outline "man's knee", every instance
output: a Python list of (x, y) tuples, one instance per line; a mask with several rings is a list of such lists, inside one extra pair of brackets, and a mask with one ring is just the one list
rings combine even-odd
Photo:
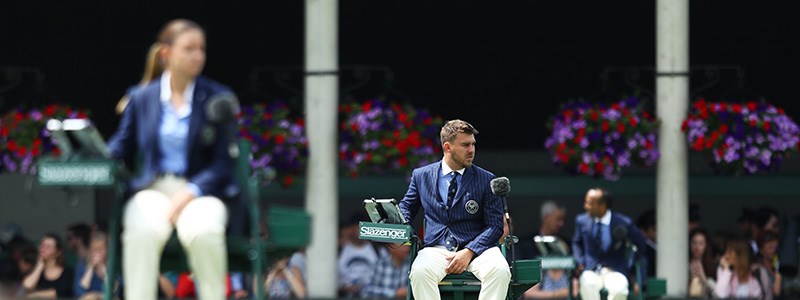
[(585, 271), (580, 274), (579, 282), (581, 289), (595, 290), (599, 291), (603, 286), (602, 280), (599, 275), (591, 271)]
[(412, 282), (421, 281), (434, 281), (441, 280), (437, 274), (432, 267), (419, 264), (413, 264), (409, 273), (409, 278)]

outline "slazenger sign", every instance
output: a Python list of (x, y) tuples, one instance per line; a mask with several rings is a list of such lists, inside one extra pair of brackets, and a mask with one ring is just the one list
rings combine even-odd
[(360, 230), (360, 236), (366, 238), (375, 238), (396, 239), (405, 240), (409, 238), (406, 234), (408, 230), (402, 229), (393, 229), (389, 228), (373, 227), (363, 226)]

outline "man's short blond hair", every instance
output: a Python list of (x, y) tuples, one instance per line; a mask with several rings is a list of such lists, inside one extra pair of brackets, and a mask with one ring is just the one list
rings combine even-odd
[(477, 135), (479, 132), (472, 125), (465, 121), (457, 119), (446, 122), (442, 128), (440, 133), (441, 143), (450, 142), (454, 141), (458, 133), (464, 133), (473, 135)]

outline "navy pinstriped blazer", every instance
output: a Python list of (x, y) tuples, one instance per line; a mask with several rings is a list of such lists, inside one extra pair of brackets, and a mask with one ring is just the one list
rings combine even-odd
[(502, 200), (491, 192), (490, 181), (495, 178), (494, 174), (474, 165), (465, 169), (457, 192), (451, 207), (446, 208), (444, 200), (439, 193), (438, 183), (442, 160), (419, 168), (413, 171), (409, 188), (399, 205), (401, 211), (406, 219), (410, 222), (422, 206), (426, 222), (424, 236), (424, 246), (444, 245), (445, 239), (451, 234), (456, 238), (459, 249), (468, 248), (479, 255), (489, 248), (498, 246), (498, 241), (503, 233), (503, 207)]

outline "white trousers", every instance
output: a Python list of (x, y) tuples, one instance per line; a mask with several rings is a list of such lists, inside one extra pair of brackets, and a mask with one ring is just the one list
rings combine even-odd
[[(438, 287), (438, 283), (447, 275), (445, 270), (450, 262), (445, 257), (454, 253), (443, 247), (424, 247), (418, 254), (411, 267), (409, 279), (411, 283), (413, 296), (418, 300), (437, 300), (441, 299)], [(494, 247), (485, 251), (471, 262), (467, 267), (467, 271), (472, 272), (481, 282), (481, 287), (478, 300), (488, 300), (493, 299), (500, 300), (505, 299), (508, 291), (511, 275), (508, 263), (498, 247)]]
[[(161, 177), (149, 188), (136, 193), (129, 201), (124, 210), (122, 239), (123, 247), (123, 270), (124, 290), (126, 299), (148, 300), (157, 298), (157, 288), (161, 256), (164, 246), (171, 236), (173, 228), (168, 216), (171, 205), (171, 197), (175, 192), (185, 188), (187, 183), (185, 179), (176, 177)], [(227, 220), (227, 211), (223, 202), (215, 197), (199, 197), (186, 204), (176, 221), (177, 235), (187, 255), (189, 266), (196, 276), (196, 285), (199, 299), (225, 299), (225, 287), (227, 267), (227, 252), (225, 238), (225, 232)]]
[(587, 270), (583, 271), (579, 279), (580, 291), (580, 295), (583, 300), (600, 300), (600, 290), (605, 287), (608, 292), (607, 300), (626, 300), (629, 293), (629, 287), (627, 277), (621, 273), (613, 271), (607, 268), (603, 268), (598, 272)]

